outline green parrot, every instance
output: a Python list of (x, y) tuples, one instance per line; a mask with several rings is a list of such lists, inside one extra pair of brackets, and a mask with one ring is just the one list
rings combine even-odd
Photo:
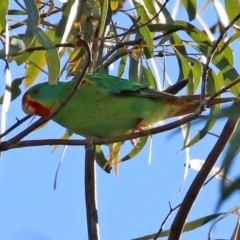
[[(188, 96), (178, 97), (167, 92), (175, 93), (186, 85), (187, 81), (180, 82), (175, 86), (169, 88), (163, 92), (158, 91), (137, 83), (116, 77), (100, 73), (90, 75), (90, 74), (85, 75), (79, 88), (75, 93), (70, 100), (52, 120), (75, 133), (85, 137), (91, 136), (99, 138), (103, 138), (114, 137), (150, 128), (160, 121), (170, 118), (180, 116), (194, 112), (199, 105), (199, 101)], [(34, 86), (25, 93), (22, 100), (22, 105), (24, 113), (34, 114), (45, 117), (57, 108), (64, 100), (76, 83), (76, 80), (68, 82), (60, 82), (56, 85), (50, 85), (46, 82)]]

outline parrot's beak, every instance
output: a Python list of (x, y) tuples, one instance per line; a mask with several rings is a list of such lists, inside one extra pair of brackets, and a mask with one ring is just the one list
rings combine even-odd
[(23, 97), (22, 102), (22, 107), (23, 111), (27, 114), (35, 114), (35, 110), (30, 104), (31, 97), (27, 94), (26, 93)]
[(22, 107), (23, 111), (27, 114), (33, 114), (38, 115), (42, 117), (46, 117), (50, 114), (51, 110), (51, 108), (48, 108), (44, 106), (38, 102), (31, 98), (31, 96), (27, 93), (25, 93), (22, 99)]

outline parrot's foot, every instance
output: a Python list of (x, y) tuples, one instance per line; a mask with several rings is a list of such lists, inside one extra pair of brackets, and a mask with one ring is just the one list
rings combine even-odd
[(93, 149), (93, 140), (97, 138), (93, 136), (89, 136), (87, 137), (86, 138), (86, 143), (85, 148), (88, 149)]
[(137, 144), (140, 142), (139, 138), (135, 139), (131, 139), (130, 141), (132, 145), (136, 148), (137, 148)]
[[(133, 133), (137, 132), (141, 132), (145, 133), (145, 129), (147, 129), (151, 127), (151, 125), (147, 124), (143, 124), (143, 120), (140, 120), (139, 122), (135, 127), (132, 132)], [(137, 139), (131, 139), (131, 144), (135, 147), (137, 147), (137, 145), (140, 141), (138, 137)]]

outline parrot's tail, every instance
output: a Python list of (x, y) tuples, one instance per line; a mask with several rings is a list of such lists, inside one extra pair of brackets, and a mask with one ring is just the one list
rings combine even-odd
[[(175, 117), (182, 116), (188, 114), (194, 113), (200, 105), (200, 95), (190, 95), (188, 96), (181, 96), (181, 98), (183, 101), (181, 104), (181, 108), (175, 113)], [(209, 102), (206, 106), (208, 108), (209, 108), (215, 105), (224, 103), (233, 102), (240, 102), (240, 98), (238, 97), (228, 97), (224, 98), (216, 98)], [(206, 100), (207, 99), (212, 95), (207, 95), (207, 96)]]

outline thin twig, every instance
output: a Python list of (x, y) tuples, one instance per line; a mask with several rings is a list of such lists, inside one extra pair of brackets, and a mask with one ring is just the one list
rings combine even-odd
[[(143, 27), (148, 25), (150, 23), (156, 18), (157, 18), (162, 11), (166, 6), (169, 1), (170, 0), (166, 0), (163, 4), (159, 11), (150, 19), (146, 22), (139, 26), (136, 26), (136, 28), (131, 30), (132, 31), (128, 31), (128, 33), (130, 33)], [(126, 32), (116, 35), (107, 37), (104, 39), (110, 39), (120, 37), (125, 36)]]
[(172, 208), (170, 201), (169, 203), (169, 208), (170, 208), (169, 212), (163, 221), (161, 225), (159, 230), (153, 240), (157, 240), (157, 239), (163, 230), (164, 226), (168, 219), (175, 210), (181, 206), (181, 204), (177, 205), (176, 207)]
[[(191, 114), (183, 118), (162, 126), (148, 130), (142, 131), (120, 136), (119, 137), (105, 138), (99, 139), (97, 138), (92, 141), (93, 145), (98, 145), (107, 144), (124, 141), (138, 138), (143, 136), (152, 135), (156, 134), (160, 132), (164, 132), (178, 127), (196, 118), (196, 114)], [(34, 140), (22, 141), (18, 141), (23, 137), (29, 133), (24, 131), (8, 141), (3, 141), (5, 142), (0, 143), (0, 151), (5, 151), (9, 149), (15, 148), (19, 148), (33, 146), (56, 145), (54, 144), (61, 145), (85, 145), (87, 144), (86, 140), (77, 140), (55, 139)], [(27, 130), (31, 130), (37, 128), (36, 123), (40, 122), (36, 120), (36, 122), (26, 129)]]
[(3, 133), (0, 135), (0, 139), (1, 138), (5, 136), (16, 128), (28, 119), (34, 115), (29, 114), (29, 115), (26, 116), (20, 120), (17, 119), (17, 122), (8, 129)]
[(135, 21), (134, 23), (129, 29), (126, 33), (125, 31), (125, 36), (124, 34), (118, 43), (117, 41), (117, 44), (112, 48), (111, 49), (104, 57), (103, 56), (100, 62), (99, 60), (99, 63), (96, 68), (97, 68), (105, 62), (115, 51), (123, 46), (123, 42), (124, 40), (132, 30), (133, 29), (137, 26), (137, 24), (140, 20), (141, 18), (140, 17), (136, 19), (136, 23)]
[[(196, 114), (195, 113), (187, 116), (181, 119), (175, 121), (166, 125), (151, 129), (120, 136), (119, 137), (105, 138), (99, 139), (97, 138), (92, 141), (93, 145), (98, 145), (114, 143), (138, 138), (144, 136), (157, 134), (158, 133), (167, 131), (178, 127), (196, 118)], [(3, 141), (5, 142), (0, 143), (0, 151), (5, 151), (9, 149), (15, 148), (19, 148), (33, 146), (56, 145), (54, 144), (61, 145), (85, 145), (87, 144), (86, 140), (75, 140), (55, 139), (33, 140), (23, 141), (19, 141), (22, 137), (23, 136), (29, 134), (24, 132), (24, 134), (22, 133), (13, 138), (8, 141)], [(32, 125), (25, 130), (30, 129), (31, 131), (37, 127), (35, 123)], [(38, 123), (39, 121), (35, 122)]]
[[(124, 56), (129, 54), (130, 53), (135, 49), (138, 49), (141, 44), (142, 47), (142, 39), (135, 39), (137, 40), (133, 40), (138, 44), (139, 44), (139, 46), (136, 46), (136, 43), (134, 47), (130, 49), (124, 48), (125, 51), (123, 51), (119, 52), (119, 54), (106, 60), (104, 64), (104, 67), (109, 67), (109, 66), (120, 58)], [(124, 47), (126, 42), (124, 42), (122, 47)], [(128, 41), (127, 44), (128, 46)], [(139, 43), (140, 40), (140, 44)], [(133, 43), (132, 45), (134, 45)]]

